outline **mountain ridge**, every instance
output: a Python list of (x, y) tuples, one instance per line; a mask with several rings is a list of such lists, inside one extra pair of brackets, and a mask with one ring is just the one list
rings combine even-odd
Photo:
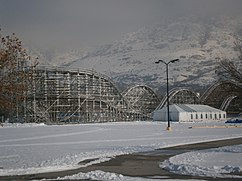
[[(181, 61), (169, 65), (170, 86), (185, 86), (194, 88), (194, 89), (208, 86), (217, 79), (215, 72), (219, 61), (225, 58), (233, 60), (237, 60), (238, 54), (235, 50), (234, 43), (236, 36), (241, 37), (242, 33), (241, 27), (242, 23), (241, 19), (235, 19), (228, 17), (212, 17), (208, 19), (198, 18), (182, 18), (175, 20), (171, 19), (156, 25), (142, 28), (137, 31), (126, 34), (120, 39), (82, 53), (74, 56), (68, 61), (61, 61), (55, 60), (55, 64), (67, 67), (68, 68), (91, 69), (109, 76), (121, 87), (126, 87), (137, 84), (145, 84), (156, 89), (164, 89), (166, 81), (165, 64), (156, 65), (154, 62), (160, 59), (167, 61), (178, 58)], [(78, 55), (81, 56), (74, 60)]]

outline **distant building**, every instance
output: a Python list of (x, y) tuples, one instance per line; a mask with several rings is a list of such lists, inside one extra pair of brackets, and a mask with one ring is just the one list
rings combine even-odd
[[(170, 121), (177, 122), (188, 122), (207, 121), (219, 120), (223, 121), (226, 120), (226, 116), (227, 118), (226, 112), (209, 106), (207, 105), (184, 104), (173, 104), (175, 105), (170, 105)], [(163, 108), (158, 110), (154, 112), (153, 116), (153, 120), (156, 121), (167, 121), (167, 107), (163, 107)]]

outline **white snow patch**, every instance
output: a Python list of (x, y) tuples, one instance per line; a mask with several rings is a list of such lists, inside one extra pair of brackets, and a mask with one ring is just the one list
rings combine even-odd
[[(97, 171), (93, 171), (86, 173), (80, 173), (70, 176), (60, 177), (54, 180), (73, 180), (88, 179), (92, 180), (109, 181), (155, 181), (153, 180), (160, 181), (158, 180), (167, 181), (182, 181), (179, 179), (169, 179), (166, 177), (155, 177), (149, 178), (133, 177), (123, 176), (125, 175), (113, 173), (100, 171), (101, 170), (95, 170)], [(190, 180), (189, 178), (189, 181), (197, 181), (195, 180)], [(199, 181), (201, 181), (200, 179)]]
[(72, 180), (70, 179), (74, 180), (83, 179), (100, 180), (104, 180), (115, 181), (119, 181), (124, 180), (124, 176), (123, 175), (114, 173), (99, 171), (98, 169), (97, 171), (93, 171), (86, 173), (79, 173), (71, 176), (67, 176), (59, 178), (56, 179), (61, 180)]
[(161, 168), (163, 168), (167, 170), (178, 174), (189, 175), (203, 176), (214, 177), (237, 177), (242, 178), (242, 176), (237, 175), (242, 172), (242, 145), (237, 145), (235, 146), (229, 146), (212, 149), (203, 150), (199, 151), (194, 151), (181, 154), (173, 157), (167, 160), (160, 164)]
[(4, 122), (6, 123), (1, 123), (2, 127), (9, 128), (23, 127), (21, 128), (25, 127), (35, 127), (42, 126), (46, 126), (46, 124), (44, 123), (12, 123)]

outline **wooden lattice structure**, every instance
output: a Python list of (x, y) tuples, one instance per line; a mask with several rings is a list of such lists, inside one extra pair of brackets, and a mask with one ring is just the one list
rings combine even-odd
[(125, 98), (123, 97), (114, 84), (108, 77), (91, 70), (67, 70), (63, 68), (55, 68), (37, 67), (34, 72), (32, 83), (29, 87), (28, 91), (26, 95), (24, 120), (31, 122), (45, 122), (47, 121), (51, 123), (78, 122), (83, 123), (94, 122), (117, 121), (123, 121), (146, 120), (150, 119), (150, 116), (144, 115), (142, 111), (134, 111), (128, 104)]
[(205, 93), (201, 96), (201, 102), (203, 103), (222, 110), (227, 111), (228, 114), (237, 114), (242, 112), (242, 86), (230, 81), (218, 81), (209, 87)]
[[(178, 89), (173, 89), (169, 91), (169, 103), (172, 104), (196, 104), (200, 103), (199, 99), (199, 95), (195, 92), (186, 88), (180, 88)], [(164, 96), (159, 105), (156, 109), (157, 110), (162, 108), (166, 105), (167, 101), (167, 96), (168, 95)]]
[[(160, 109), (166, 105), (167, 95), (163, 96), (162, 101), (150, 87), (143, 85), (138, 85), (127, 89), (121, 94), (109, 77), (91, 70), (69, 70), (62, 68), (32, 67), (32, 70), (24, 69), (24, 75), (29, 75), (25, 82), (29, 84), (22, 96), (22, 101), (16, 101), (16, 121), (29, 122), (46, 122), (54, 124), (65, 123), (80, 123), (128, 121), (151, 120), (153, 111)], [(229, 113), (235, 113), (237, 114), (242, 112), (242, 95), (241, 86), (235, 84), (231, 82), (217, 82), (210, 87), (201, 97), (195, 92), (186, 88), (173, 89), (169, 91), (169, 100), (170, 104), (204, 104), (227, 111)]]
[(157, 94), (153, 91), (153, 89), (145, 85), (138, 85), (134, 86), (125, 90), (122, 94), (127, 102), (129, 106), (129, 108), (136, 112), (140, 112), (141, 114), (151, 116), (151, 114), (156, 108), (159, 104), (160, 103), (160, 99)]

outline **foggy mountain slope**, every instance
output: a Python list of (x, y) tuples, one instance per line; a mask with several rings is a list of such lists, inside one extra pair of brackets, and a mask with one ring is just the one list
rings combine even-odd
[(197, 18), (186, 18), (175, 20), (169, 20), (157, 25), (150, 27), (145, 27), (135, 32), (124, 35), (121, 39), (99, 47), (91, 51), (86, 52), (78, 59), (61, 65), (67, 66), (71, 69), (75, 68), (84, 69), (84, 68), (91, 69), (109, 76), (116, 82), (126, 87), (129, 85), (140, 84), (146, 84), (154, 88), (159, 88), (165, 85), (165, 68), (164, 64), (157, 65), (154, 62), (160, 59), (167, 61), (178, 58), (181, 60), (174, 64), (170, 64), (169, 69), (170, 85), (190, 86), (195, 87), (206, 86), (212, 83), (216, 79), (215, 70), (218, 60), (225, 57), (232, 59), (236, 59), (238, 55), (234, 48), (234, 35), (238, 35), (242, 32), (240, 28), (241, 22), (227, 17), (222, 18), (199, 19)]

